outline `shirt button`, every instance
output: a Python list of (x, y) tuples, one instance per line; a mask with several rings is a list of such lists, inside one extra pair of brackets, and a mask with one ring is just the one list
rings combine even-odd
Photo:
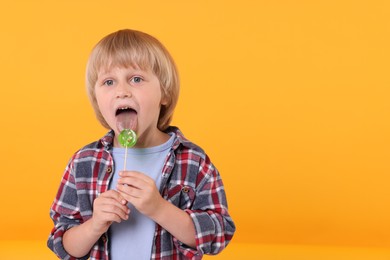
[(182, 189), (182, 190), (184, 193), (188, 193), (190, 189), (189, 188), (188, 186), (184, 186)]
[(112, 171), (112, 167), (110, 165), (107, 169), (107, 173), (111, 173)]

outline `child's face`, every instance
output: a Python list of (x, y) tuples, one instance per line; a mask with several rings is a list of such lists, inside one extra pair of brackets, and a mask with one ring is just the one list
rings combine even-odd
[[(161, 143), (164, 135), (157, 127), (161, 104), (164, 104), (159, 81), (152, 71), (131, 67), (114, 67), (108, 70), (99, 70), (98, 77), (95, 87), (96, 98), (101, 113), (108, 124), (114, 131), (117, 136), (122, 129), (118, 124), (124, 120), (128, 122), (126, 128), (130, 128), (137, 133), (138, 139), (136, 147), (144, 147), (153, 146)], [(116, 137), (114, 141), (114, 146), (119, 147)]]

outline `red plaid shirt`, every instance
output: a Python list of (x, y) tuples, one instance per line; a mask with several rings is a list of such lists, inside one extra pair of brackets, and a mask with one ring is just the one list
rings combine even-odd
[[(170, 127), (166, 132), (174, 132), (176, 136), (172, 149), (167, 158), (162, 173), (162, 180), (160, 192), (165, 199), (188, 213), (192, 218), (196, 231), (196, 248), (191, 248), (180, 242), (160, 226), (156, 225), (151, 257), (153, 259), (201, 259), (203, 254), (216, 254), (223, 250), (231, 240), (235, 230), (235, 226), (228, 212), (226, 197), (223, 184), (220, 175), (203, 150), (186, 139), (178, 128)], [(94, 199), (107, 190), (114, 171), (114, 165), (112, 156), (110, 152), (113, 144), (114, 133), (111, 131), (98, 141), (90, 144), (75, 153), (69, 162), (63, 175), (57, 195), (50, 209), (50, 216), (55, 223), (48, 240), (48, 247), (61, 259), (76, 259), (68, 254), (63, 247), (62, 238), (65, 231), (72, 227), (83, 223), (92, 217)], [(107, 234), (103, 234), (90, 251), (83, 259), (109, 259), (108, 238)]]

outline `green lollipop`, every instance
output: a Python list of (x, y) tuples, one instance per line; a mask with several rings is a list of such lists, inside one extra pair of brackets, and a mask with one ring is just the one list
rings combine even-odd
[(118, 140), (121, 145), (126, 148), (130, 148), (134, 146), (136, 144), (137, 140), (137, 136), (135, 132), (133, 130), (129, 129), (125, 129), (121, 131), (118, 137)]
[(130, 148), (134, 146), (136, 144), (137, 140), (137, 136), (135, 132), (133, 130), (129, 129), (125, 129), (121, 131), (118, 137), (118, 141), (120, 144), (122, 146), (126, 148), (125, 151), (124, 165), (123, 169), (126, 170), (127, 156), (128, 148)]

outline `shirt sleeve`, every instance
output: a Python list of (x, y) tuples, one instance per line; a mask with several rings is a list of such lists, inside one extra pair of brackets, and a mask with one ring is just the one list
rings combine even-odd
[[(235, 231), (235, 226), (233, 220), (229, 214), (224, 186), (221, 178), (216, 168), (212, 165), (207, 156), (205, 160), (201, 162), (199, 168), (200, 172), (198, 176), (203, 176), (198, 185), (192, 208), (184, 210), (192, 217), (196, 232), (196, 239), (197, 249), (193, 251), (193, 255), (214, 254), (220, 253), (228, 244), (231, 240)], [(191, 255), (190, 248), (181, 246), (186, 255)], [(181, 242), (174, 239), (176, 244)]]
[[(61, 259), (71, 260), (76, 259), (67, 253), (63, 245), (63, 236), (66, 231), (72, 227), (80, 224), (81, 218), (80, 211), (78, 205), (77, 193), (76, 188), (74, 175), (72, 173), (72, 162), (70, 162), (66, 168), (65, 172), (62, 178), (58, 192), (56, 196), (50, 209), (50, 216), (54, 223), (54, 227), (51, 232), (48, 239), (47, 244), (50, 249)], [(88, 259), (88, 256), (84, 257), (79, 259)]]

